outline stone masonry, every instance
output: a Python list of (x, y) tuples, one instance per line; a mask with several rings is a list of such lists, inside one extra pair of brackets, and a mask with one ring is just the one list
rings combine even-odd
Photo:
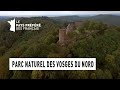
[(68, 33), (75, 30), (76, 29), (81, 25), (81, 22), (73, 22), (69, 24), (68, 25), (67, 27), (63, 29), (59, 29), (59, 39), (58, 43), (62, 44), (62, 45), (66, 44), (66, 43), (68, 39)]

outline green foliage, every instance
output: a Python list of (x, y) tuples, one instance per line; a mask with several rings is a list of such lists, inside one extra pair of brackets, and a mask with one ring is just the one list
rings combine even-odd
[(85, 33), (86, 30), (91, 30), (89, 31), (93, 30), (97, 31), (95, 30), (100, 30), (99, 33), (103, 33), (105, 29), (106, 30), (108, 28), (107, 24), (101, 23), (103, 22), (95, 21), (90, 21), (88, 20), (84, 22), (83, 26), (79, 27), (78, 29), (81, 33)]
[(118, 65), (115, 60), (115, 57), (112, 55), (107, 55), (105, 58), (105, 64), (106, 62), (105, 68), (110, 70), (112, 74), (113, 77), (116, 77), (118, 72)]
[(119, 66), (120, 68), (120, 48), (119, 48), (112, 53), (114, 55), (116, 62)]
[(89, 74), (88, 71), (69, 71), (68, 73), (67, 71), (68, 79), (88, 79)]
[(9, 56), (14, 57), (20, 57), (27, 48), (27, 47), (23, 45), (19, 47), (19, 48), (12, 51), (11, 50), (11, 55)]
[(58, 79), (57, 74), (57, 72), (55, 71), (42, 71), (44, 72), (44, 76), (43, 79)]
[(106, 69), (107, 70), (102, 70), (98, 68), (97, 70), (92, 73), (91, 72), (90, 78), (93, 79), (112, 79), (113, 78), (111, 72), (110, 71)]
[(1, 46), (3, 47), (0, 47), (0, 56), (1, 56), (5, 53), (6, 49), (5, 46)]
[(0, 60), (0, 79), (9, 79), (11, 77), (12, 73), (13, 72), (9, 71), (9, 67), (8, 69), (9, 65), (8, 58), (4, 57), (1, 57)]
[(91, 79), (96, 79), (96, 74), (95, 73), (91, 73), (90, 78)]
[(42, 79), (43, 75), (44, 75), (42, 71), (38, 71), (34, 70), (33, 72), (32, 70), (31, 79)]
[(12, 77), (10, 78), (13, 79), (30, 79), (31, 75), (31, 71), (14, 71), (14, 73)]
[(99, 69), (98, 68), (95, 72), (96, 74), (96, 78), (99, 79), (104, 79), (105, 77), (104, 78), (104, 74), (103, 70)]
[[(111, 55), (106, 55), (106, 57), (105, 57), (105, 63), (107, 63), (108, 67), (106, 66), (106, 68), (110, 69), (110, 68), (114, 68), (115, 67), (115, 59), (114, 56)], [(110, 68), (109, 67), (110, 67)]]
[(111, 72), (108, 70), (106, 70), (104, 71), (105, 75), (105, 79), (112, 79), (113, 78)]

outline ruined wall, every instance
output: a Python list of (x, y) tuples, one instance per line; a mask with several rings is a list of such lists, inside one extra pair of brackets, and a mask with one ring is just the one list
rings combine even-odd
[(75, 26), (74, 23), (70, 23), (70, 25), (69, 23), (66, 30), (66, 34), (67, 34), (72, 31), (75, 30)]
[(75, 22), (68, 24), (68, 25), (66, 29), (59, 29), (59, 42), (60, 44), (64, 44), (69, 41), (68, 33), (72, 31), (78, 29), (76, 28), (80, 26), (82, 22)]
[(66, 36), (66, 29), (59, 29), (59, 43), (63, 44), (64, 42), (65, 44)]

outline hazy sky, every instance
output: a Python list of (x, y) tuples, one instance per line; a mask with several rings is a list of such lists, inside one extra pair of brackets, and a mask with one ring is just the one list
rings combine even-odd
[(57, 16), (72, 15), (86, 15), (101, 14), (120, 14), (120, 11), (0, 11), (0, 16)]

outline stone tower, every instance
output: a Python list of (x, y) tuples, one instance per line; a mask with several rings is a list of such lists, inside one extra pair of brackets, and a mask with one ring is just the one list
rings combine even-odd
[(74, 23), (70, 23), (70, 25), (69, 23), (66, 30), (66, 34), (67, 34), (72, 31), (75, 30), (75, 26)]
[(66, 41), (66, 29), (59, 29), (59, 42), (60, 44), (64, 44)]

